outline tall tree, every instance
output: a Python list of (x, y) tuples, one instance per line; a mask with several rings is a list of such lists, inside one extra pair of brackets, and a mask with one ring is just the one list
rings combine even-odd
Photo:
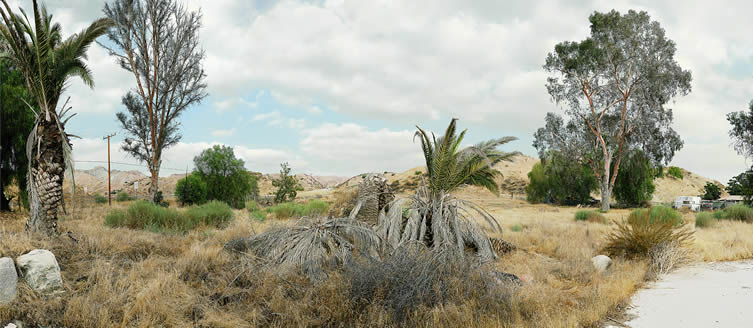
[(547, 56), (544, 68), (550, 75), (547, 80), (547, 90), (556, 104), (565, 104), (565, 112), (570, 119), (567, 124), (555, 114), (547, 115), (547, 126), (554, 121), (561, 127), (572, 127), (564, 131), (546, 128), (537, 132), (534, 144), (542, 154), (551, 149), (558, 150), (575, 149), (578, 159), (592, 168), (600, 183), (602, 210), (607, 211), (623, 155), (634, 147), (639, 147), (656, 162), (669, 162), (682, 143), (677, 134), (671, 127), (672, 110), (664, 106), (678, 95), (684, 95), (690, 92), (691, 72), (682, 69), (674, 59), (676, 48), (674, 42), (666, 37), (664, 29), (645, 12), (628, 11), (624, 16), (614, 10), (607, 13), (596, 12), (590, 16), (591, 36), (580, 42), (565, 41), (556, 45), (554, 51)]
[(112, 45), (103, 45), (124, 69), (132, 73), (136, 80), (136, 87), (121, 99), (128, 112), (118, 112), (117, 118), (128, 135), (121, 148), (140, 161), (146, 163), (151, 173), (150, 195), (153, 201), (158, 189), (158, 179), (164, 150), (178, 143), (181, 138), (178, 118), (189, 107), (200, 102), (206, 95), (205, 74), (202, 65), (205, 54), (199, 43), (199, 30), (201, 26), (201, 13), (187, 10), (175, 0), (116, 0), (105, 5), (103, 13), (117, 24), (108, 34)]
[(34, 101), (26, 90), (23, 74), (16, 68), (11, 66), (12, 62), (3, 58), (0, 62), (0, 162), (0, 211), (10, 211), (9, 201), (4, 192), (11, 183), (17, 184), (21, 192), (25, 192), (26, 188), (28, 161), (26, 155), (26, 144), (27, 138), (34, 125), (34, 113), (27, 107), (26, 103), (32, 104)]
[[(61, 34), (61, 25), (53, 22), (44, 5), (40, 7), (37, 1), (33, 0), (33, 24), (21, 8), (20, 14), (12, 12), (6, 0), (2, 0), (3, 6), (0, 10), (3, 22), (0, 26), (0, 32), (9, 45), (9, 57), (15, 66), (22, 72), (27, 90), (32, 97), (39, 111), (36, 115), (34, 126), (27, 140), (27, 146), (30, 216), (26, 224), (26, 230), (52, 235), (57, 233), (57, 212), (62, 200), (63, 175), (66, 169), (72, 170), (71, 146), (69, 140), (70, 135), (64, 130), (70, 108), (65, 105), (59, 106), (58, 102), (71, 77), (79, 77), (87, 86), (94, 87), (91, 72), (85, 63), (87, 50), (96, 38), (104, 34), (112, 25), (110, 20), (105, 18), (97, 20), (80, 32), (64, 40)], [(29, 111), (35, 109), (28, 103)]]

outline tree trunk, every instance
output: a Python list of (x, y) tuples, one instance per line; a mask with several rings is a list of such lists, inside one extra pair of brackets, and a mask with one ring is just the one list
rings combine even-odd
[(10, 211), (10, 199), (8, 199), (4, 193), (4, 187), (2, 183), (2, 181), (0, 181), (0, 211)]
[(605, 156), (604, 171), (600, 182), (601, 204), (601, 211), (605, 212), (609, 211), (610, 207), (611, 194), (612, 188), (610, 188), (610, 167), (611, 157), (605, 150)]
[[(31, 145), (30, 164), (28, 175), (28, 183), (30, 206), (30, 215), (26, 225), (26, 231), (45, 233), (49, 236), (57, 234), (58, 209), (61, 203), (63, 195), (62, 187), (65, 168), (65, 163), (62, 145), (63, 139), (54, 121), (41, 119), (35, 127), (37, 135), (36, 142)], [(28, 139), (34, 142), (34, 137)]]
[(151, 202), (156, 203), (156, 197), (158, 190), (159, 192), (158, 184), (159, 170), (160, 166), (159, 164), (155, 164), (154, 166), (153, 164), (153, 168), (151, 171), (151, 181), (149, 191), (150, 198)]

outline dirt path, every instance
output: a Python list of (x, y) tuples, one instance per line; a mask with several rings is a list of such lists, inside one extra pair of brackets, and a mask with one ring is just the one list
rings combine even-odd
[(753, 327), (753, 277), (753, 260), (734, 262), (705, 263), (682, 268), (666, 276), (660, 281), (636, 293), (632, 300), (633, 306), (627, 312), (629, 320), (624, 323), (632, 328), (650, 327)]

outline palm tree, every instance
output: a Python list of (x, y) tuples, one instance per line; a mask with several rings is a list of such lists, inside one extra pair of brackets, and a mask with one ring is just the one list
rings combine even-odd
[(65, 169), (72, 170), (71, 146), (69, 139), (72, 135), (65, 133), (65, 124), (74, 115), (68, 115), (70, 108), (65, 105), (58, 106), (59, 100), (71, 77), (78, 77), (87, 85), (93, 88), (94, 84), (91, 72), (85, 63), (88, 48), (96, 38), (106, 33), (113, 24), (109, 19), (98, 19), (88, 27), (64, 40), (61, 35), (61, 25), (52, 22), (52, 15), (48, 15), (46, 7), (38, 5), (37, 0), (33, 0), (33, 26), (23, 9), (19, 8), (20, 14), (12, 12), (6, 0), (1, 0), (5, 8), (0, 8), (3, 22), (0, 26), (0, 32), (9, 45), (9, 51), (6, 55), (23, 74), (28, 91), (35, 101), (35, 106), (27, 104), (30, 110), (35, 111), (36, 121), (27, 141), (27, 156), (29, 161), (28, 180), (30, 207), (30, 216), (26, 224), (26, 230), (34, 232), (40, 232), (50, 235), (57, 233), (57, 213), (62, 201), (62, 186)]
[(396, 249), (405, 243), (419, 242), (438, 250), (447, 246), (456, 247), (460, 256), (469, 248), (473, 250), (483, 259), (492, 259), (496, 257), (488, 238), (474, 218), (477, 214), (492, 227), (501, 231), (501, 227), (493, 216), (482, 208), (473, 203), (453, 196), (451, 192), (463, 185), (474, 185), (484, 187), (495, 194), (499, 194), (499, 187), (494, 178), (502, 174), (493, 166), (502, 161), (508, 161), (519, 152), (503, 152), (496, 148), (517, 138), (507, 137), (494, 139), (461, 149), (460, 146), (467, 130), (456, 133), (456, 119), (452, 119), (444, 135), (438, 138), (418, 127), (415, 136), (420, 138), (427, 169), (428, 184), (424, 183), (410, 200), (410, 206), (403, 207), (407, 200), (398, 200), (381, 211), (377, 228), (378, 235), (385, 241), (385, 245)]

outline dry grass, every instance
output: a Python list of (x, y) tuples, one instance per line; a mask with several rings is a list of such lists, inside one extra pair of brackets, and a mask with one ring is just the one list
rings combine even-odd
[[(273, 224), (247, 219), (240, 213), (228, 228), (198, 230), (179, 236), (105, 227), (103, 223), (108, 207), (100, 206), (77, 212), (60, 222), (61, 231), (71, 231), (77, 242), (65, 235), (53, 240), (38, 239), (23, 232), (24, 217), (16, 215), (0, 215), (0, 256), (17, 256), (36, 248), (47, 248), (56, 255), (61, 266), (65, 287), (64, 293), (50, 297), (36, 294), (23, 283), (19, 284), (19, 296), (14, 303), (0, 307), (0, 324), (15, 319), (40, 325), (74, 327), (172, 327), (337, 326), (372, 327), (393, 325), (393, 315), (386, 309), (377, 305), (358, 310), (348, 297), (350, 285), (348, 277), (335, 273), (321, 283), (313, 283), (299, 275), (284, 275), (264, 269), (255, 260), (223, 250), (223, 245), (231, 240), (258, 234), (269, 229)], [(520, 200), (482, 196), (471, 192), (467, 198), (489, 210), (502, 222), (505, 234), (491, 234), (517, 245), (516, 249), (493, 263), (495, 269), (519, 275), (525, 283), (503, 304), (486, 301), (482, 298), (418, 308), (407, 315), (405, 321), (408, 326), (443, 327), (447, 326), (496, 327), (598, 327), (604, 317), (618, 311), (644, 282), (649, 268), (649, 260), (615, 259), (611, 268), (603, 274), (595, 272), (589, 260), (604, 246), (605, 236), (616, 226), (612, 223), (573, 222), (573, 216), (578, 209), (528, 204)], [(753, 224), (723, 220), (712, 227), (696, 230), (691, 250), (696, 259), (707, 261), (753, 258)], [(604, 214), (609, 222), (626, 219), (630, 210), (614, 210)], [(694, 222), (693, 214), (684, 214), (683, 221)], [(511, 226), (521, 226), (520, 231), (510, 231)]]

